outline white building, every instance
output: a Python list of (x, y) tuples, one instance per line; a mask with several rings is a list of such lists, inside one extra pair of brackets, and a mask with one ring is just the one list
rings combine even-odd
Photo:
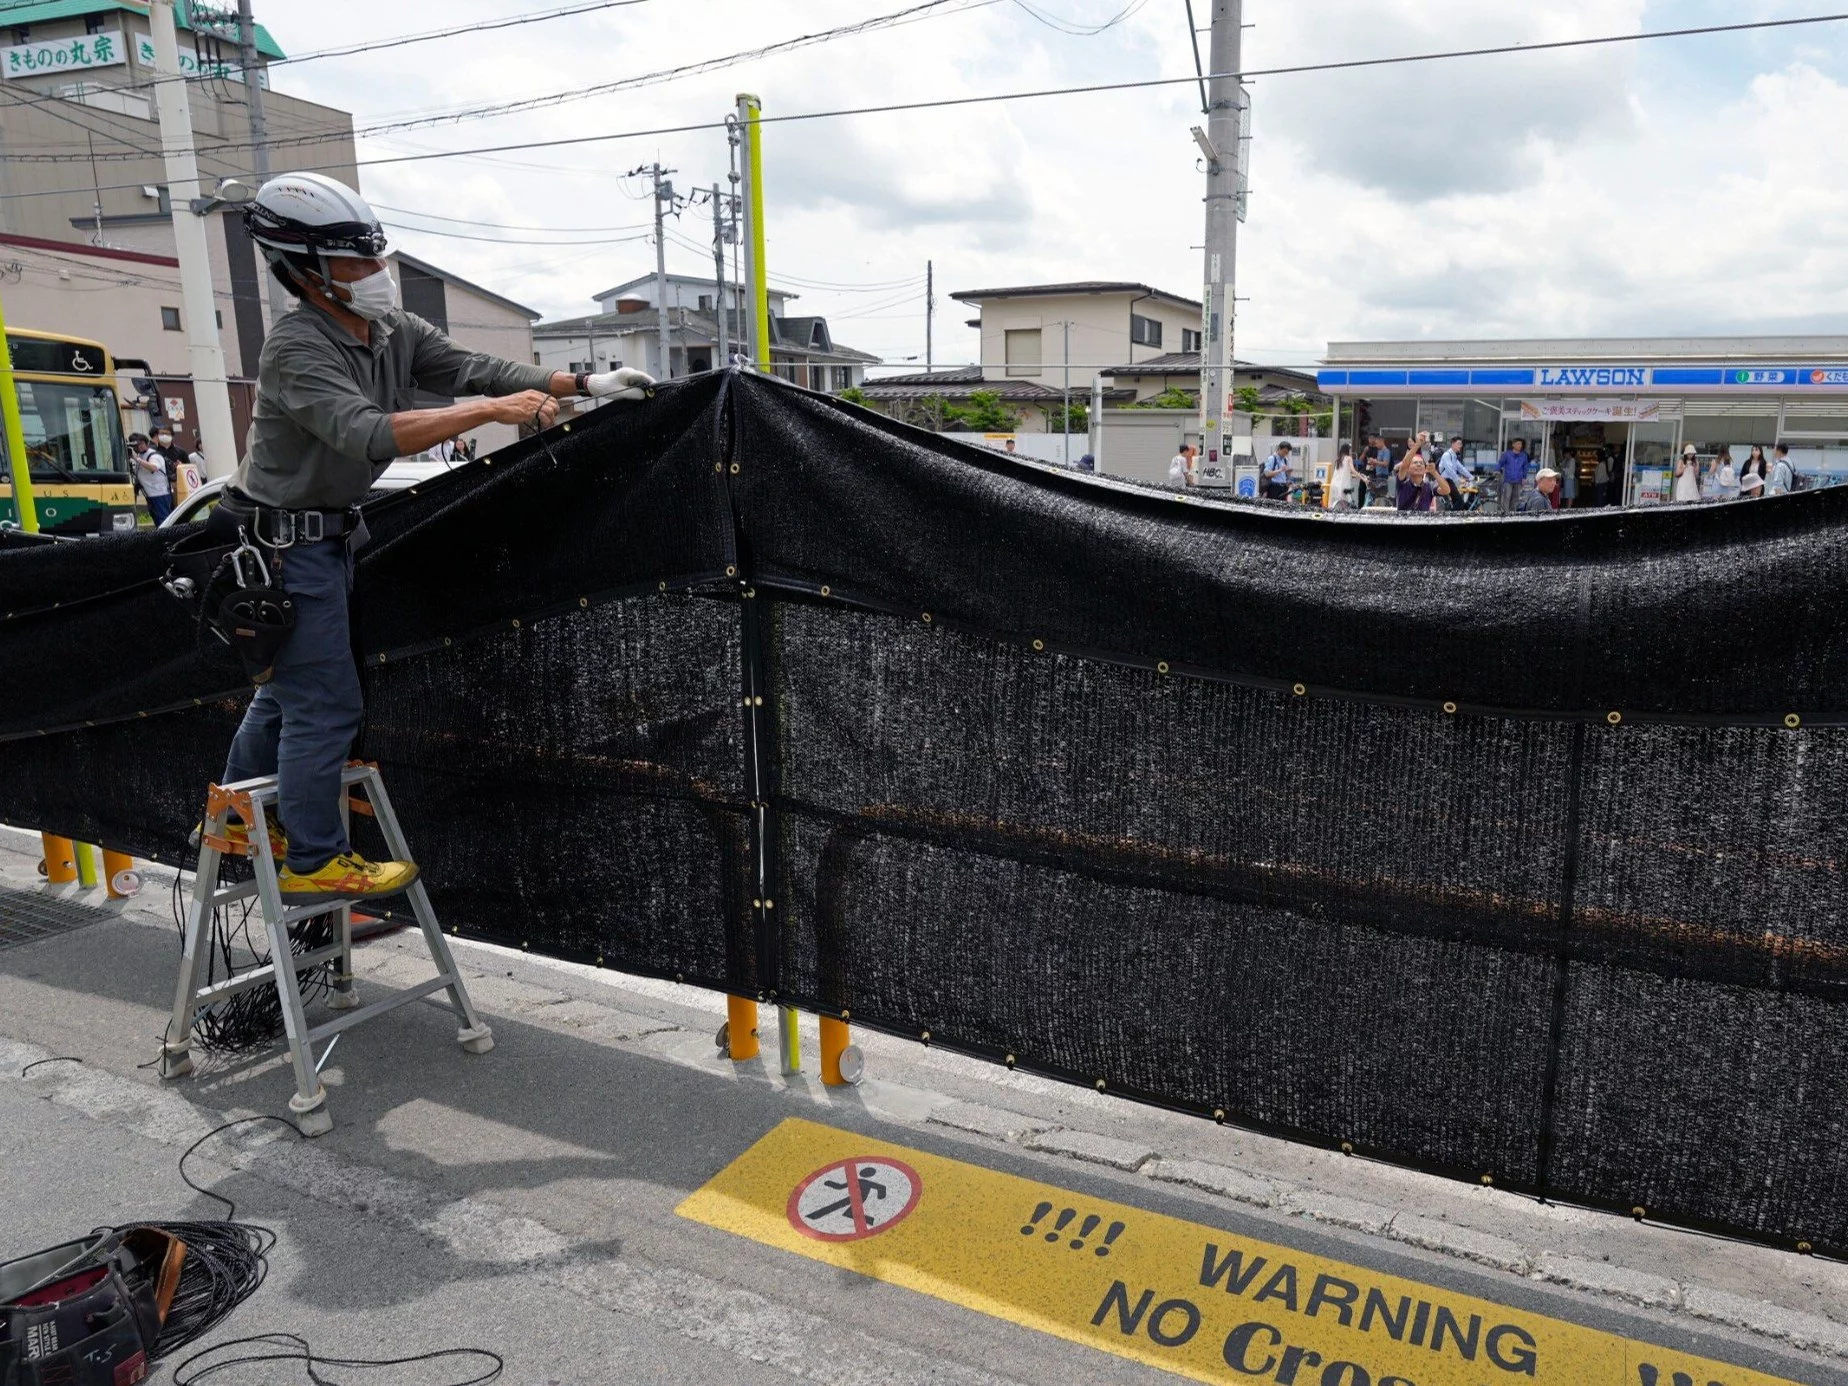
[[(737, 309), (738, 288), (683, 274), (667, 276), (667, 309), (670, 361), (660, 361), (656, 280), (649, 274), (595, 295), (599, 313), (538, 324), (533, 330), (535, 360), (551, 369), (602, 371), (625, 365), (664, 379), (705, 372), (723, 365), (719, 351), (719, 315), (725, 313), (728, 349), (737, 352), (743, 314)], [(776, 374), (807, 388), (834, 392), (862, 383), (867, 366), (880, 364), (878, 358), (835, 342), (824, 318), (788, 316), (787, 303), (795, 295), (773, 290), (767, 294), (771, 318), (771, 367)]]

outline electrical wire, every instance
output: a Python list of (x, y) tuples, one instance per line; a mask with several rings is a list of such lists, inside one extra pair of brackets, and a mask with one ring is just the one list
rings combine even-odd
[(422, 227), (389, 219), (381, 219), (382, 224), (403, 231), (446, 238), (493, 244), (527, 246), (603, 246), (621, 244), (650, 239), (649, 233), (644, 232), (625, 236), (595, 239), (571, 239), (567, 240), (523, 239), (474, 235), (462, 232)]
[[(1356, 70), (1477, 57), (1548, 52), (1667, 39), (1834, 23), (1848, 20), (1848, 12), (1794, 18), (1757, 21), (1528, 44), (1519, 44), (1207, 74), (1209, 80), (1239, 80)], [(1196, 82), (1196, 75), (1174, 78), (1154, 78), (943, 98), (758, 117), (760, 125), (768, 125), (962, 107), (1016, 101), (1150, 89)], [(479, 155), (565, 147), (727, 129), (727, 121), (718, 120), (604, 133), (355, 160), (315, 168), (372, 167)], [(76, 187), (0, 195), (0, 202), (134, 188), (139, 182), (96, 187)], [(0, 162), (44, 161), (34, 155), (0, 155)], [(214, 147), (214, 152), (248, 146), (228, 144)]]
[[(1000, 0), (924, 0), (905, 9), (742, 51), (613, 80), (507, 101), (449, 108), (353, 128), (354, 139), (465, 121), (491, 118), (570, 103), (728, 68), (774, 55), (948, 13), (960, 13), (994, 4)], [(253, 149), (250, 141), (222, 141), (208, 145), (195, 140), (194, 153), (200, 156)], [(266, 140), (271, 151), (307, 142), (306, 136)], [(0, 155), (0, 162), (48, 162), (53, 156)], [(134, 156), (118, 154), (102, 157), (117, 160)]]
[(1044, 26), (1066, 35), (1082, 37), (1092, 37), (1100, 35), (1132, 16), (1146, 5), (1147, 0), (1133, 0), (1111, 18), (1096, 25), (1084, 25), (1049, 14), (1037, 8), (1027, 0), (1013, 0), (1014, 5)]
[(453, 217), (387, 205), (373, 200), (370, 204), (375, 210), (411, 216), (458, 225), (512, 231), (554, 232), (558, 234), (611, 232), (649, 229), (653, 222), (609, 226), (587, 227), (555, 227), (507, 224), (475, 219)]
[[(395, 1358), (372, 1359), (335, 1357), (316, 1353), (306, 1339), (292, 1333), (278, 1332), (225, 1341), (195, 1354), (174, 1368), (174, 1386), (191, 1386), (219, 1373), (255, 1363), (300, 1362), (314, 1386), (335, 1386), (331, 1380), (316, 1372), (316, 1366), (370, 1369), (460, 1357), (486, 1360), (490, 1364), (487, 1371), (446, 1386), (478, 1386), (499, 1379), (505, 1368), (504, 1359), (497, 1353), (482, 1348), (449, 1348)], [(244, 1354), (212, 1362), (187, 1375), (183, 1374), (196, 1364), (232, 1348), (246, 1348)], [(256, 1379), (273, 1382), (278, 1379), (266, 1371)]]

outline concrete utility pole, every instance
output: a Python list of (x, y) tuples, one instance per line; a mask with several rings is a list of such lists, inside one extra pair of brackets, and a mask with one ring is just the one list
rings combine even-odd
[(926, 294), (926, 356), (927, 374), (931, 373), (934, 368), (933, 341), (934, 299), (934, 263), (927, 259)]
[(1207, 159), (1207, 188), (1205, 208), (1203, 317), (1199, 412), (1202, 448), (1209, 461), (1219, 461), (1230, 474), (1235, 288), (1235, 272), (1240, 170), (1242, 165), (1240, 57), (1241, 39), (1241, 0), (1211, 0), (1208, 126), (1202, 138), (1195, 132)]
[(720, 185), (715, 183), (712, 188), (712, 198), (714, 229), (713, 247), (715, 260), (715, 292), (717, 331), (717, 359), (714, 364), (719, 370), (729, 366), (727, 315), (728, 311), (724, 247), (725, 210)]
[(674, 195), (672, 185), (665, 181), (665, 175), (676, 170), (664, 169), (657, 163), (637, 169), (635, 173), (649, 173), (653, 176), (656, 255), (657, 262), (656, 277), (658, 344), (661, 379), (673, 378), (668, 310), (668, 284), (665, 262), (665, 217), (673, 207)]
[(200, 441), (210, 477), (229, 475), (239, 461), (228, 390), (225, 362), (217, 325), (216, 306), (203, 217), (191, 208), (200, 195), (187, 83), (181, 79), (173, 0), (151, 0), (149, 12), (157, 81), (155, 87), (166, 178), (168, 182), (197, 410)]
[(1070, 320), (1061, 323), (1063, 330), (1063, 360), (1064, 370), (1062, 412), (1063, 460), (1065, 465), (1070, 466), (1070, 442), (1071, 430), (1070, 407)]
[[(258, 189), (270, 178), (271, 170), (267, 140), (264, 88), (250, 0), (238, 0), (238, 25), (240, 61), (246, 95), (252, 150), (252, 168)], [(271, 328), (288, 309), (287, 296), (274, 275), (268, 271), (267, 263), (259, 253), (257, 258), (261, 275), (266, 286)]]

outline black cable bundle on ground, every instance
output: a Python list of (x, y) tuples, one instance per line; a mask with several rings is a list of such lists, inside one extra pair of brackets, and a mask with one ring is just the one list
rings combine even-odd
[[(219, 1001), (195, 1017), (193, 1041), (208, 1053), (237, 1054), (265, 1046), (282, 1035), (284, 1029), (280, 999), (273, 986), (255, 986)], [(272, 961), (266, 938), (259, 943), (249, 932), (254, 901), (246, 900), (236, 907), (235, 919), (227, 906), (213, 910), (212, 942), (207, 961), (207, 982), (231, 978)], [(317, 916), (289, 927), (291, 950), (298, 955), (334, 943), (333, 915)], [(331, 984), (326, 964), (300, 976), (299, 985), (305, 1005), (325, 995)], [(185, 899), (182, 869), (174, 874), (172, 909), (175, 925), (184, 938)], [(240, 967), (236, 950), (240, 944), (251, 960)], [(221, 879), (227, 862), (220, 860)]]
[(227, 1221), (150, 1222), (136, 1225), (148, 1226), (184, 1241), (187, 1251), (176, 1292), (150, 1356), (155, 1361), (169, 1356), (211, 1331), (262, 1285), (267, 1273), (267, 1255), (276, 1243), (276, 1234), (266, 1227)]

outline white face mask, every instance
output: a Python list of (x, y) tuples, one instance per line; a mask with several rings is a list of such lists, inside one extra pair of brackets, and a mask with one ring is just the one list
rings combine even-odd
[(383, 320), (397, 305), (397, 286), (388, 269), (382, 268), (377, 272), (345, 285), (351, 297), (344, 305), (357, 315), (369, 321)]

